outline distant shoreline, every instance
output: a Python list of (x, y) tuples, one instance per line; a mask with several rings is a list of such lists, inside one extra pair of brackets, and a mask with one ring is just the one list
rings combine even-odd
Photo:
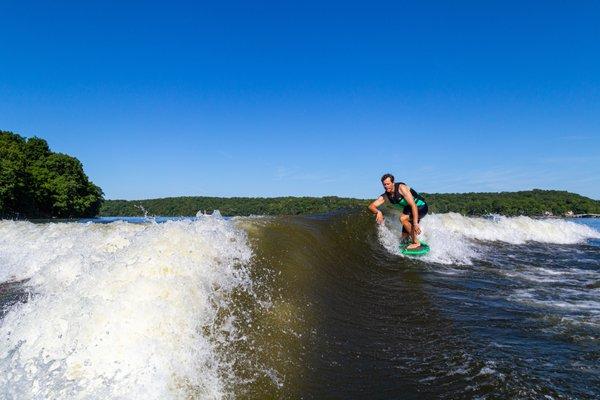
[[(159, 216), (168, 217), (186, 217), (194, 216), (198, 213), (210, 213), (217, 209), (224, 216), (275, 215), (313, 215), (334, 212), (343, 209), (366, 209), (373, 199), (344, 198), (335, 196), (317, 197), (224, 197), (183, 196), (178, 197), (138, 200), (104, 200), (96, 217), (112, 217), (116, 216), (129, 217)], [(530, 191), (494, 193), (480, 193), (422, 194), (428, 203), (430, 213), (443, 213), (454, 212), (467, 216), (483, 216), (495, 214), (505, 216), (518, 216), (522, 215), (537, 218), (600, 218), (600, 201), (564, 191), (551, 191), (534, 189)], [(7, 219), (43, 220), (38, 218), (31, 218), (17, 214), (3, 216)], [(48, 221), (57, 221), (60, 216), (47, 216)], [(72, 216), (76, 219), (84, 217)]]
[(533, 216), (532, 214), (532, 217), (542, 218), (555, 219), (569, 219), (590, 218), (600, 218), (600, 214), (577, 214), (575, 215), (543, 215)]
[[(182, 218), (180, 219), (196, 218), (192, 215), (184, 216), (173, 216), (151, 215), (145, 216), (141, 215), (137, 216), (121, 216), (116, 215), (112, 216), (100, 216), (88, 218), (40, 218), (16, 220), (19, 221), (25, 221), (37, 224), (50, 223), (65, 223), (80, 222), (84, 223), (89, 221), (92, 222), (98, 222), (99, 219), (106, 219), (103, 221), (99, 221), (102, 223), (110, 223), (118, 220), (132, 218), (153, 220), (157, 219), (159, 223), (168, 220)], [(571, 217), (565, 216), (558, 216), (528, 215), (527, 217), (538, 220), (566, 220), (589, 219), (600, 219), (600, 216), (592, 214), (593, 215), (579, 215)], [(479, 218), (492, 216), (491, 214), (486, 215), (472, 215), (466, 217)], [(273, 217), (278, 215), (264, 215), (266, 217)], [(263, 215), (253, 215), (255, 217), (263, 217)], [(506, 216), (502, 215), (502, 217), (519, 217), (517, 216)], [(240, 217), (238, 216), (227, 216), (228, 218), (233, 217)], [(213, 214), (209, 212), (204, 215), (210, 215)], [(285, 213), (279, 216), (286, 216)], [(320, 214), (312, 214), (316, 216)]]
[[(301, 215), (325, 213), (347, 208), (366, 208), (373, 199), (344, 198), (335, 196), (317, 197), (274, 197), (270, 198), (254, 197), (232, 197), (228, 198), (183, 196), (179, 197), (139, 200), (105, 200), (100, 210), (100, 216), (140, 216), (149, 215), (172, 216), (194, 216), (198, 212), (211, 212), (218, 209), (225, 216), (270, 215)], [(534, 217), (600, 218), (600, 201), (564, 191), (558, 191), (534, 189), (530, 191), (492, 193), (479, 193), (423, 194), (429, 206), (429, 211), (435, 213), (455, 212), (469, 216), (481, 216), (493, 214), (508, 216), (522, 215)]]

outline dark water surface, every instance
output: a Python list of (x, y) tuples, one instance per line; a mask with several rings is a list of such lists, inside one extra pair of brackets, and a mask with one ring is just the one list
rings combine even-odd
[[(517, 245), (500, 242), (477, 242), (478, 256), (467, 265), (433, 263), (392, 254), (382, 247), (371, 221), (360, 216), (342, 214), (320, 218), (275, 219), (253, 235), (257, 263), (281, 273), (264, 287), (266, 291), (277, 288), (273, 302), (290, 303), (294, 311), (288, 318), (297, 319), (296, 332), (283, 347), (296, 347), (297, 368), (285, 369), (291, 354), (270, 354), (273, 369), (283, 371), (288, 384), (272, 392), (258, 386), (249, 389), (256, 397), (275, 396), (313, 398), (521, 398), (600, 398), (600, 291), (600, 248), (597, 241), (571, 245), (529, 242)], [(281, 329), (295, 325), (285, 320)], [(262, 329), (277, 331), (272, 324)], [(596, 221), (583, 221), (594, 226)]]
[[(80, 326), (78, 314), (94, 315), (106, 307), (116, 319), (124, 306), (148, 291), (149, 267), (166, 275), (159, 279), (154, 271), (150, 281), (160, 289), (140, 303), (161, 311), (159, 321), (206, 298), (208, 308), (191, 308), (188, 313), (172, 317), (184, 323), (145, 343), (150, 334), (142, 332), (136, 340), (155, 350), (140, 365), (157, 356), (165, 342), (194, 347), (206, 342), (183, 341), (181, 326), (192, 325), (211, 346), (198, 365), (184, 354), (172, 354), (174, 364), (160, 376), (168, 382), (147, 398), (337, 398), (341, 399), (438, 398), (457, 399), (488, 398), (600, 398), (600, 220), (536, 220), (528, 218), (469, 218), (448, 214), (428, 216), (423, 222), (425, 237), (433, 249), (429, 257), (407, 258), (394, 251), (399, 229), (391, 219), (384, 228), (375, 226), (372, 216), (362, 213), (339, 213), (311, 217), (235, 218), (224, 222), (243, 232), (252, 255), (231, 257), (227, 249), (239, 246), (237, 237), (216, 235), (223, 227), (215, 222), (178, 220), (160, 224), (136, 221), (109, 223), (98, 231), (97, 224), (65, 224), (59, 228), (16, 225), (2, 227), (6, 239), (16, 229), (32, 243), (53, 236), (78, 238), (61, 244), (62, 259), (93, 260), (88, 262), (71, 261), (109, 271), (87, 283), (65, 278), (71, 292), (89, 293), (93, 285), (101, 286), (92, 298), (81, 293), (81, 306), (64, 314), (64, 296), (38, 264), (51, 271), (56, 263), (13, 250), (0, 252), (0, 263), (14, 269), (0, 284), (1, 323), (0, 336), (27, 325), (28, 318), (43, 315), (50, 325)], [(37, 361), (34, 347), (26, 352), (21, 344), (0, 350), (2, 374), (13, 373), (12, 383), (27, 384), (62, 370)], [(129, 377), (139, 374), (133, 381), (115, 374), (86, 397), (141, 397), (138, 392), (117, 391), (121, 384), (144, 383), (142, 369), (130, 368)], [(78, 353), (66, 351), (61, 356), (66, 360), (65, 375), (51, 379), (55, 397), (72, 389), (70, 359)], [(109, 290), (115, 303), (128, 287), (142, 283), (144, 288), (113, 308), (113, 303), (94, 303)], [(12, 379), (0, 378), (6, 398), (18, 398), (29, 389), (8, 390)], [(92, 368), (100, 354), (91, 353), (86, 376), (106, 376), (106, 369)], [(191, 271), (175, 268), (189, 262), (181, 256), (207, 245), (191, 263)], [(210, 241), (188, 245), (185, 241), (194, 235), (210, 235)], [(230, 276), (235, 285), (216, 277), (204, 281), (211, 270)], [(38, 375), (17, 372), (29, 364), (37, 365)], [(166, 314), (176, 293), (186, 300)], [(79, 241), (102, 250), (89, 251), (76, 247)], [(123, 253), (137, 242), (141, 242), (139, 251)], [(79, 344), (93, 334), (72, 336)], [(175, 277), (189, 274), (171, 290)], [(138, 332), (132, 323), (127, 335), (137, 337)], [(39, 334), (35, 342), (54, 341)], [(33, 329), (19, 343), (30, 341)], [(219, 270), (229, 263), (239, 268)], [(212, 253), (211, 244), (225, 253)], [(131, 222), (142, 223), (143, 228), (133, 228)], [(60, 264), (63, 276), (70, 266)], [(206, 272), (193, 275), (207, 264)], [(130, 273), (139, 261), (139, 272)], [(40, 296), (39, 307), (31, 297)], [(116, 339), (108, 349), (118, 348)], [(36, 248), (48, 251), (50, 244)], [(121, 320), (128, 327), (128, 315)]]

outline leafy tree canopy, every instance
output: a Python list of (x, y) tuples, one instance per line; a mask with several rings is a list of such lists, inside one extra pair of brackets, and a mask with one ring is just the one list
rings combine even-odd
[(27, 139), (8, 131), (0, 131), (0, 217), (46, 218), (53, 217), (65, 218), (80, 217), (89, 217), (97, 215), (103, 200), (102, 190), (91, 182), (85, 174), (81, 162), (75, 158), (65, 154), (51, 152), (45, 140), (35, 137)]

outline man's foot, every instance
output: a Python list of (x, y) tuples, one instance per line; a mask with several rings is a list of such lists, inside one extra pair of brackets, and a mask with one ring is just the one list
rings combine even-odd
[(421, 246), (420, 242), (418, 243), (413, 243), (407, 246), (406, 249), (409, 250), (416, 249), (420, 247)]

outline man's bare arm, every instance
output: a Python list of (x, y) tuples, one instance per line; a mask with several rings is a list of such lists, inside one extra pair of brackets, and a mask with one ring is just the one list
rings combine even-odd
[(376, 221), (379, 223), (383, 222), (383, 216), (382, 212), (377, 208), (385, 203), (385, 198), (384, 200), (383, 196), (379, 196), (377, 199), (372, 202), (369, 206), (370, 211), (376, 214)]

